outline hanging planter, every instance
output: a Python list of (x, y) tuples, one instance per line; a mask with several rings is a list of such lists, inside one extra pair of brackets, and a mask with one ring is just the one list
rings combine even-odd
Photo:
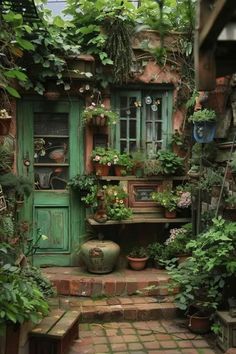
[(189, 121), (194, 123), (193, 133), (195, 140), (199, 143), (208, 143), (212, 141), (213, 141), (215, 134), (216, 128), (215, 119), (216, 121), (216, 116), (215, 111), (206, 109), (202, 109), (204, 110), (199, 110), (194, 112), (192, 116), (189, 117)]
[(108, 125), (108, 118), (106, 116), (96, 115), (98, 116), (93, 116), (91, 120), (90, 118), (89, 124), (90, 126), (99, 127), (103, 127)]
[(214, 122), (200, 122), (198, 123), (194, 123), (194, 127), (193, 131), (194, 139), (199, 143), (207, 143), (212, 142), (215, 136), (216, 126)]

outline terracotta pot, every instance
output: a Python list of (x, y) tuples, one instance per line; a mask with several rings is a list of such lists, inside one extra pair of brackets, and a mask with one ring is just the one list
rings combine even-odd
[(171, 219), (176, 218), (176, 211), (169, 211), (165, 209), (165, 215), (164, 213), (165, 217), (166, 218)]
[(199, 312), (199, 311), (192, 315), (188, 315), (188, 326), (191, 332), (198, 334), (205, 334), (209, 332), (211, 327), (211, 325), (210, 316), (206, 314), (207, 315), (201, 315)]
[(109, 175), (110, 167), (111, 166), (106, 165), (98, 164), (100, 163), (95, 163), (94, 166), (95, 171), (97, 176), (107, 176)]
[(12, 117), (6, 117), (8, 118), (0, 119), (0, 135), (8, 135), (10, 130), (11, 120), (12, 122)]
[(126, 170), (122, 167), (124, 166), (116, 165), (114, 167), (116, 177), (117, 176), (122, 176), (125, 175), (121, 172), (124, 171)]
[(130, 268), (134, 270), (143, 270), (146, 266), (146, 262), (147, 264), (148, 257), (140, 258), (134, 258), (127, 256), (127, 257), (129, 264)]

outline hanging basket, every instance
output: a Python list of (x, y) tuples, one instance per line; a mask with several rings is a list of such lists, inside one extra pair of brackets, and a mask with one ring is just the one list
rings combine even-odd
[(94, 116), (90, 119), (89, 124), (91, 126), (100, 127), (104, 127), (108, 125), (108, 118), (105, 116), (101, 116), (97, 115), (99, 116)]
[(194, 125), (193, 131), (194, 139), (199, 143), (208, 143), (212, 141), (213, 141), (215, 134), (216, 129), (216, 125), (215, 122), (195, 122)]

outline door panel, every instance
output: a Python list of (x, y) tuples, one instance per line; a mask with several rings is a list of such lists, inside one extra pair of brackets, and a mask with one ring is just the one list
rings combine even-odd
[[(30, 177), (34, 185), (34, 192), (25, 205), (23, 218), (32, 221), (32, 235), (35, 241), (37, 238), (37, 229), (39, 228), (42, 233), (48, 237), (46, 240), (41, 240), (39, 244), (39, 248), (34, 258), (34, 264), (47, 265), (73, 265), (73, 255), (72, 251), (75, 247), (84, 231), (84, 212), (79, 201), (72, 198), (68, 189), (66, 189), (68, 179), (78, 173), (83, 172), (81, 166), (83, 166), (83, 149), (82, 132), (79, 128), (79, 102), (75, 100), (70, 102), (63, 101), (57, 102), (36, 101), (33, 100), (20, 103), (18, 113), (18, 125), (19, 159), (18, 163), (19, 173)], [(27, 159), (31, 165), (27, 167), (24, 163)]]

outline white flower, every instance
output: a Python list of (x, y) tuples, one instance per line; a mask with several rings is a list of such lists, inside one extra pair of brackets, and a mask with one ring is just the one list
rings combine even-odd
[(108, 162), (107, 165), (110, 166), (111, 166), (111, 162)]

